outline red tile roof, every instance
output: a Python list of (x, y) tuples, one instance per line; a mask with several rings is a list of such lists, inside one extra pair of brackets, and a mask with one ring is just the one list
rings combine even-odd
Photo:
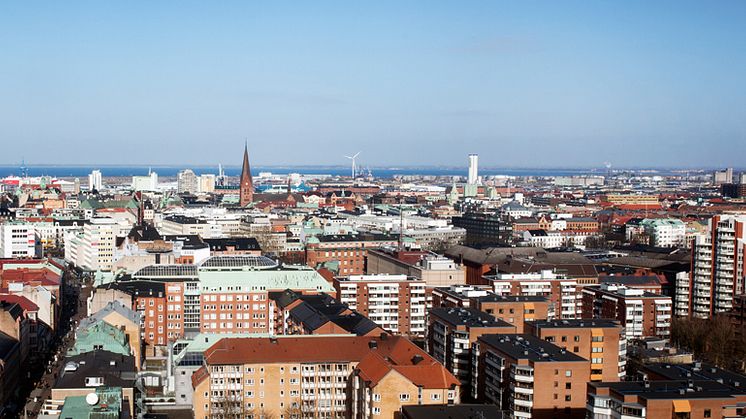
[(39, 306), (32, 301), (27, 298), (23, 296), (16, 295), (10, 294), (0, 294), (0, 301), (17, 304), (21, 306), (25, 311), (30, 312), (35, 312), (39, 310)]
[(361, 375), (365, 380), (375, 384), (392, 371), (396, 371), (417, 385), (426, 388), (450, 388), (459, 384), (458, 380), (433, 358), (406, 338), (398, 336), (374, 337), (352, 336), (308, 336), (303, 337), (251, 338), (224, 338), (213, 345), (204, 353), (206, 363), (213, 365), (230, 365), (256, 363), (313, 362), (359, 362), (358, 367)]

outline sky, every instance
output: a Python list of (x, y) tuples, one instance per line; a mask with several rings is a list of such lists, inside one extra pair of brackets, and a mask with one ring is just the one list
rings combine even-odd
[(86, 2), (34, 1), (0, 2), (0, 164), (112, 164), (240, 164), (245, 139), (254, 165), (347, 165), (344, 155), (360, 152), (359, 164), (374, 166), (467, 165), (467, 153), (479, 153), (482, 167), (601, 167), (608, 161), (615, 167), (746, 167), (746, 1), (689, 2), (682, 1), (457, 1), (287, 2), (233, 1)]

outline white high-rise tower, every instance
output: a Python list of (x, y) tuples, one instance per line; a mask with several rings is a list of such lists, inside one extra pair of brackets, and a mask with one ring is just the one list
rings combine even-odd
[(102, 180), (102, 173), (98, 170), (93, 170), (88, 176), (88, 190), (91, 191), (95, 190), (100, 191), (103, 185)]
[(478, 175), (478, 154), (469, 154), (469, 163), (468, 180), (468, 184), (473, 184), (471, 185), (477, 184), (479, 180)]

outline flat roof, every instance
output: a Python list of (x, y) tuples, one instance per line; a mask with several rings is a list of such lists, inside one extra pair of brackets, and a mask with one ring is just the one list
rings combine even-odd
[(589, 361), (573, 353), (535, 336), (527, 334), (489, 334), (478, 337), (478, 341), (483, 342), (506, 354), (514, 359), (526, 359), (535, 362), (589, 362)]
[(612, 319), (563, 319), (561, 320), (543, 320), (529, 321), (534, 327), (539, 328), (616, 328), (620, 327), (619, 321)]
[(504, 320), (498, 319), (493, 316), (479, 310), (471, 308), (435, 308), (430, 311), (430, 316), (438, 317), (454, 325), (462, 325), (470, 327), (515, 327)]

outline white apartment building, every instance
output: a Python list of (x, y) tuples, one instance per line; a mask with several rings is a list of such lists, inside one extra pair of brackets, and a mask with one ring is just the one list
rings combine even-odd
[(93, 170), (88, 176), (88, 190), (91, 191), (95, 190), (99, 191), (103, 188), (102, 174), (100, 170)]
[(151, 172), (146, 176), (132, 176), (132, 191), (156, 191), (158, 187), (158, 176), (156, 172)]
[(114, 253), (116, 237), (119, 231), (119, 226), (114, 219), (107, 218), (93, 218), (83, 226), (83, 233), (71, 232), (65, 235), (65, 260), (83, 269), (94, 271), (110, 271), (114, 260)]
[(19, 222), (11, 222), (0, 225), (0, 257), (5, 258), (32, 258), (36, 256), (37, 243), (35, 231), (34, 227), (28, 224)]
[(404, 275), (394, 275), (382, 274), (380, 275), (357, 275), (335, 279), (334, 283), (340, 301), (369, 318), (387, 331), (394, 333), (423, 337), (426, 332), (426, 281)]
[[(689, 315), (699, 318), (707, 318), (715, 314), (731, 310), (734, 296), (745, 293), (746, 272), (743, 267), (746, 256), (746, 215), (718, 215), (710, 220), (707, 233), (696, 236), (692, 244), (692, 270), (688, 278), (677, 278), (676, 289), (677, 304), (676, 315)], [(686, 309), (681, 305), (681, 301), (687, 301), (689, 305)]]
[(198, 178), (192, 170), (186, 169), (187, 170), (180, 171), (177, 175), (177, 190), (179, 194), (185, 193), (194, 194), (198, 192), (199, 183)]
[(686, 227), (685, 223), (678, 219), (672, 218), (665, 218), (663, 219), (645, 219), (641, 221), (639, 225), (650, 239), (650, 245), (661, 247), (682, 247), (685, 245)]

